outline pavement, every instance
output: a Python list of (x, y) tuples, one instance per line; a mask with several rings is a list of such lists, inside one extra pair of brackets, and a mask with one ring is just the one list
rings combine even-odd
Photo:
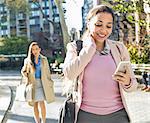
[[(0, 122), (2, 123), (3, 118), (7, 117), (7, 121), (3, 122), (6, 123), (34, 123), (33, 114), (33, 108), (29, 106), (26, 102), (15, 101), (12, 101), (12, 96), (15, 96), (15, 92), (14, 90), (12, 95), (12, 89), (14, 88), (11, 88), (7, 85), (2, 83), (1, 81), (5, 80), (6, 81), (10, 81), (11, 77), (15, 77), (13, 79), (17, 81), (12, 82), (14, 83), (13, 84), (16, 82), (16, 84), (18, 83), (17, 80), (19, 80), (20, 79), (20, 75), (17, 73), (10, 72), (10, 73), (6, 75), (3, 71), (2, 75), (0, 71)], [(126, 101), (128, 105), (128, 108), (132, 118), (132, 122), (130, 123), (150, 123), (150, 92), (146, 92), (140, 91), (140, 89), (137, 90), (137, 91), (129, 93), (125, 93), (126, 97)], [(60, 96), (61, 92), (61, 84), (58, 82), (56, 81), (61, 81), (55, 78), (61, 77), (59, 75), (55, 75), (51, 77), (55, 82), (56, 101), (55, 102), (50, 104), (46, 104), (47, 114), (47, 123), (57, 123), (59, 113), (59, 109), (65, 98)], [(11, 110), (8, 109), (11, 107)], [(6, 113), (7, 111), (7, 115), (6, 117)], [(13, 103), (13, 104), (10, 103), (14, 102)]]
[(3, 120), (5, 116), (6, 112), (8, 109), (10, 105), (11, 101), (11, 94), (12, 96), (10, 88), (6, 85), (0, 85), (0, 123), (2, 123)]
[[(0, 71), (0, 123), (34, 123), (33, 108), (34, 107), (29, 106), (26, 102), (16, 101), (15, 98), (16, 86), (18, 85), (21, 78), (20, 73), (11, 71), (9, 73)], [(61, 96), (62, 89), (61, 84), (61, 79), (60, 75), (56, 74), (57, 75), (52, 75), (52, 79), (53, 79), (55, 83), (54, 82), (55, 98), (55, 102), (48, 104), (46, 102), (47, 116), (47, 123), (56, 123), (58, 122), (59, 110), (65, 98), (66, 97)]]

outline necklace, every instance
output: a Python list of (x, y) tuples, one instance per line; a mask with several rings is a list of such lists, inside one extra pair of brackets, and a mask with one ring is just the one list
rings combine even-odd
[(100, 53), (102, 52), (96, 49), (96, 54), (101, 55), (99, 56), (103, 55)]

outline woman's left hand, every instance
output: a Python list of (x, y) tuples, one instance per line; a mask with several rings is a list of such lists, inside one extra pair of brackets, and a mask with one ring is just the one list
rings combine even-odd
[(128, 68), (126, 68), (126, 72), (125, 73), (123, 72), (117, 72), (117, 73), (113, 75), (113, 79), (119, 83), (120, 83), (126, 86), (130, 85), (130, 81), (131, 83), (130, 78), (130, 73)]

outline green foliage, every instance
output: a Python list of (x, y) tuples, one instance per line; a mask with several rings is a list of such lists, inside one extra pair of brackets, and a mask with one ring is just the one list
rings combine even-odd
[(143, 19), (139, 20), (139, 25), (145, 27), (146, 27), (146, 20), (141, 20)]
[(56, 59), (59, 65), (61, 63), (65, 60), (64, 59), (61, 54), (57, 53), (54, 57), (55, 61)]
[[(128, 2), (125, 0), (114, 0), (113, 2), (114, 6), (112, 6), (113, 9), (118, 12), (122, 14), (121, 15), (122, 17), (126, 17), (126, 18), (130, 23), (134, 23), (135, 21), (133, 13), (136, 11), (141, 15), (144, 14), (143, 4), (143, 0), (133, 0), (135, 1), (129, 0)], [(145, 22), (142, 21), (144, 20), (139, 20), (140, 22), (139, 21), (140, 26), (144, 26), (143, 25), (145, 26)]]
[(150, 37), (146, 36), (148, 37), (145, 37), (144, 42), (142, 46), (138, 45), (133, 45), (129, 44), (128, 46), (128, 50), (130, 54), (131, 62), (135, 64), (145, 63), (146, 64), (150, 63), (150, 44), (149, 43)]
[(120, 13), (128, 13), (133, 11), (134, 10), (134, 6), (131, 1), (126, 2), (126, 0), (115, 0), (113, 1), (115, 5), (116, 6), (112, 6), (114, 7), (112, 8)]
[(25, 37), (17, 37), (16, 36), (9, 38), (7, 37), (2, 40), (1, 41), (2, 45), (0, 47), (0, 54), (6, 54), (4, 55), (15, 54), (26, 54), (27, 53), (27, 49), (29, 42), (27, 38)]
[(134, 17), (131, 15), (127, 15), (126, 17), (127, 19), (130, 23), (134, 23)]
[(54, 63), (56, 59), (58, 63), (59, 64), (64, 62), (64, 57), (60, 54), (58, 53), (56, 54), (52, 57), (49, 57), (48, 60), (49, 63)]
[(64, 60), (65, 59), (61, 56), (57, 57), (56, 59), (58, 62), (58, 64), (62, 63)]
[(29, 8), (29, 6), (28, 1), (24, 0), (5, 0), (5, 3), (7, 7), (11, 10), (17, 12), (21, 12), (19, 11), (23, 12), (27, 12)]

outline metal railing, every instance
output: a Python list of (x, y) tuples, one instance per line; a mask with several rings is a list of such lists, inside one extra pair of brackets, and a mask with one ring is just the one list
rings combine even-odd
[(138, 71), (142, 72), (146, 71), (150, 71), (150, 64), (132, 64), (132, 67), (134, 71)]

